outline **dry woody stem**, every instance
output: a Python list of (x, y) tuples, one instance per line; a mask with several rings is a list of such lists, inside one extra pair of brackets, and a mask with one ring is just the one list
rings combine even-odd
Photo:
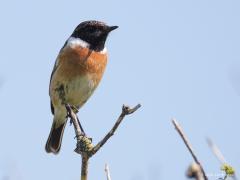
[(81, 180), (87, 180), (88, 170), (88, 162), (91, 157), (99, 151), (99, 150), (108, 140), (115, 132), (123, 120), (125, 116), (133, 113), (141, 107), (141, 105), (139, 104), (133, 108), (123, 105), (121, 114), (115, 123), (113, 127), (98, 144), (94, 146), (92, 143), (92, 139), (86, 136), (84, 132), (82, 132), (80, 123), (77, 116), (74, 111), (74, 107), (73, 109), (69, 104), (66, 104), (66, 108), (68, 113), (68, 117), (70, 118), (72, 123), (74, 126), (76, 136), (77, 140), (77, 148), (76, 146), (75, 152), (76, 152), (82, 156), (82, 161), (81, 176)]
[[(228, 170), (224, 168), (232, 168), (232, 170), (234, 170), (233, 167), (230, 166), (225, 159), (225, 158), (220, 150), (216, 144), (209, 138), (207, 138), (207, 142), (210, 148), (216, 157), (222, 165), (221, 169), (224, 171), (225, 170), (223, 169)], [(237, 180), (238, 179), (236, 175), (237, 174), (233, 172), (233, 174), (231, 174), (231, 177), (235, 180)], [(225, 179), (228, 179), (226, 178), (230, 175), (226, 174)], [(225, 173), (227, 173), (226, 170)]]
[(208, 179), (204, 170), (200, 162), (194, 152), (192, 147), (186, 137), (181, 127), (175, 119), (173, 119), (172, 122), (175, 127), (175, 128), (184, 142), (186, 146), (191, 154), (195, 162), (197, 163), (201, 170), (204, 178), (204, 180), (208, 180)]
[(212, 140), (209, 138), (207, 138), (207, 142), (210, 148), (216, 157), (220, 162), (221, 164), (225, 164), (226, 162), (226, 161), (223, 155), (220, 150), (216, 145), (217, 144), (214, 144)]
[(107, 180), (111, 180), (110, 172), (108, 164), (105, 164), (105, 171), (107, 179)]
[(204, 180), (204, 178), (201, 170), (199, 166), (199, 165), (194, 162), (194, 163), (191, 164), (188, 169), (186, 175), (188, 178), (193, 178), (197, 180)]

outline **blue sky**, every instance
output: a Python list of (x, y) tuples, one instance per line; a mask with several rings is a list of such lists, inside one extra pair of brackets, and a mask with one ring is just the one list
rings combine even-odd
[[(90, 160), (89, 179), (105, 179), (104, 168), (105, 162), (109, 164), (113, 180), (125, 179), (130, 180), (186, 179), (184, 174), (192, 159), (186, 148), (170, 122), (171, 118), (175, 117), (183, 127), (207, 173), (212, 175), (220, 173), (220, 165), (206, 144), (206, 137), (210, 137), (220, 148), (228, 162), (239, 171), (240, 158), (239, 160), (240, 148), (238, 141), (240, 121), (240, 88), (239, 84), (240, 76), (240, 28), (239, 24), (240, 12), (240, 2), (235, 0), (204, 0), (198, 1), (184, 0), (180, 1), (176, 0), (162, 1), (157, 0), (87, 1), (31, 1), (27, 0), (17, 1), (11, 0), (0, 3), (1, 40), (0, 47), (0, 100), (1, 117), (0, 136), (0, 178), (8, 177), (10, 180), (79, 179), (81, 158), (72, 151), (75, 147), (74, 133), (73, 128), (68, 126), (65, 132), (61, 152), (57, 156), (45, 154), (44, 147), (50, 128), (52, 120), (49, 103), (48, 88), (50, 75), (56, 57), (60, 49), (75, 27), (82, 21), (94, 19), (103, 21), (110, 25), (116, 25), (120, 27), (110, 35), (107, 41), (107, 46), (109, 54), (109, 62), (103, 80), (95, 93), (84, 107), (80, 110), (79, 115), (86, 132), (93, 137), (95, 143), (99, 141), (112, 126), (120, 113), (122, 104), (135, 105), (141, 102), (142, 108), (133, 115), (127, 117), (110, 141)], [(217, 175), (209, 179), (219, 179)]]

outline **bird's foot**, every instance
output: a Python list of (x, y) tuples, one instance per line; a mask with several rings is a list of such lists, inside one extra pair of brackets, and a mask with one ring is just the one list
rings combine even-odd
[(74, 113), (77, 114), (79, 111), (77, 107), (73, 105), (70, 106)]

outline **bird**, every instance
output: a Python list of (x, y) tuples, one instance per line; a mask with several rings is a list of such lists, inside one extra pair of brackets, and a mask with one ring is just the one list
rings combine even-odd
[(49, 153), (58, 154), (60, 150), (62, 139), (67, 121), (67, 111), (65, 105), (68, 104), (78, 109), (80, 109), (87, 101), (94, 92), (103, 76), (108, 59), (107, 51), (105, 44), (107, 38), (110, 32), (118, 28), (118, 26), (110, 26), (103, 22), (94, 20), (82, 22), (78, 25), (62, 47), (56, 59), (54, 67), (51, 75), (49, 88), (49, 92), (51, 103), (51, 111), (54, 117), (53, 118), (52, 126), (46, 143), (45, 148), (46, 152)]

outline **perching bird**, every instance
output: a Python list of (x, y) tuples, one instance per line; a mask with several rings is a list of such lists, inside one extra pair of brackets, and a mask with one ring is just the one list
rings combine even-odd
[(49, 91), (51, 102), (51, 110), (54, 116), (52, 126), (45, 148), (47, 152), (57, 154), (60, 150), (62, 138), (66, 122), (67, 112), (64, 104), (70, 104), (78, 109), (83, 106), (92, 94), (98, 85), (103, 75), (107, 62), (107, 51), (105, 45), (106, 39), (110, 32), (119, 26), (109, 26), (102, 22), (96, 21), (86, 21), (79, 24), (68, 39), (58, 54), (51, 77)]

